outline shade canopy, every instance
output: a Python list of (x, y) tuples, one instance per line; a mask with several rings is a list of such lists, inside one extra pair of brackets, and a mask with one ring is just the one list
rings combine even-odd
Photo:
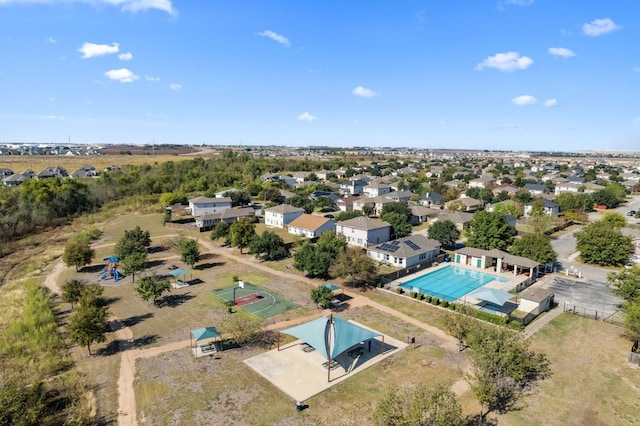
[(280, 331), (283, 333), (291, 335), (304, 341), (314, 348), (327, 359), (333, 359), (356, 344), (383, 335), (362, 327), (336, 316), (322, 317), (307, 323)]
[(170, 271), (170, 273), (173, 277), (177, 277), (181, 276), (189, 274), (188, 273), (188, 271), (184, 269), (180, 268)]
[(469, 296), (486, 301), (495, 305), (502, 306), (510, 299), (514, 296), (513, 295), (503, 290), (492, 288), (482, 287), (468, 294)]
[(213, 338), (221, 338), (220, 334), (217, 332), (216, 327), (210, 326), (212, 327), (205, 327), (197, 329), (191, 331), (191, 334), (196, 342)]
[(339, 286), (333, 283), (328, 282), (323, 285), (333, 292), (337, 290), (341, 290), (342, 288)]

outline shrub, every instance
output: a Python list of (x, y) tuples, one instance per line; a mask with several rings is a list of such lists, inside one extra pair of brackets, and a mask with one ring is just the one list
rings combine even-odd
[(431, 303), (433, 298), (431, 297), (433, 296), (426, 296), (426, 301), (427, 303)]
[(233, 275), (232, 278), (233, 282), (237, 282), (239, 281), (239, 277), (237, 275)]
[(436, 306), (439, 305), (440, 301), (439, 299), (434, 297), (433, 299), (432, 297), (431, 303)]
[(404, 289), (401, 287), (397, 287), (397, 289), (396, 290), (398, 294), (402, 294), (404, 293)]
[(449, 308), (451, 310), (455, 310), (456, 308), (456, 304), (454, 303), (449, 303), (448, 309)]
[(446, 300), (445, 299), (442, 303), (442, 307), (447, 308), (449, 306), (449, 302)]
[(413, 299), (417, 298), (417, 292), (413, 291), (410, 294), (412, 298), (415, 298)]
[(422, 300), (426, 299), (425, 298), (425, 294), (421, 293), (419, 295), (419, 299)]
[(378, 287), (376, 288), (383, 288), (383, 284), (382, 282), (378, 282), (376, 286)]

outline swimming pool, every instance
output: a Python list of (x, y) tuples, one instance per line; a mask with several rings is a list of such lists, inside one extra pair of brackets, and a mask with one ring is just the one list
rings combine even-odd
[(451, 302), (492, 281), (509, 282), (509, 279), (480, 271), (477, 271), (452, 265), (447, 265), (439, 269), (406, 282), (399, 286), (409, 291), (416, 291), (428, 295), (437, 297)]

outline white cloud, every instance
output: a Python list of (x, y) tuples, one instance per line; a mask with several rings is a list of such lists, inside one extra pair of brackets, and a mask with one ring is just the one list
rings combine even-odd
[(640, 73), (640, 67), (633, 67), (633, 72), (638, 73)]
[(523, 70), (531, 66), (534, 62), (530, 57), (522, 56), (517, 52), (509, 51), (511, 52), (499, 53), (486, 58), (476, 66), (476, 70), (483, 70), (486, 68), (493, 68), (505, 72), (519, 70)]
[(0, 5), (7, 4), (63, 4), (74, 3), (72, 2), (89, 4), (98, 7), (104, 4), (114, 6), (120, 7), (122, 11), (135, 12), (151, 10), (153, 9), (163, 11), (173, 15), (178, 13), (173, 7), (172, 0), (0, 0)]
[(49, 99), (50, 101), (54, 101), (57, 99), (54, 97), (50, 97)]
[(609, 18), (605, 18), (601, 19), (596, 19), (588, 23), (583, 24), (582, 29), (584, 34), (588, 36), (595, 37), (612, 32), (618, 30), (622, 28)]
[[(57, 42), (53, 37), (49, 37), (45, 39), (45, 42), (53, 44), (56, 44)], [(2, 3), (2, 0), (0, 0), (0, 3)]]
[(128, 52), (127, 53), (123, 53), (118, 55), (118, 57), (120, 60), (127, 61), (132, 59), (133, 57), (132, 53)]
[(574, 52), (571, 50), (566, 48), (560, 47), (552, 47), (548, 49), (548, 51), (551, 55), (565, 57), (565, 58), (570, 57), (576, 56)]
[(544, 106), (547, 107), (554, 107), (558, 105), (558, 102), (556, 98), (552, 98), (550, 99), (549, 99), (544, 102)]
[(49, 115), (49, 116), (44, 117), (49, 120), (53, 120), (60, 121), (64, 120), (64, 117), (60, 116), (53, 115)]
[(357, 86), (359, 87), (354, 88), (352, 92), (355, 95), (361, 97), (368, 98), (372, 98), (378, 96), (378, 93), (377, 93), (370, 89), (362, 86)]
[(269, 38), (287, 47), (290, 47), (290, 43), (288, 39), (285, 37), (281, 35), (269, 30), (266, 30), (262, 32), (258, 34), (258, 35)]
[(160, 79), (159, 77), (147, 76), (145, 74), (145, 80), (155, 82), (160, 81)]
[(112, 80), (118, 81), (124, 83), (130, 83), (140, 78), (131, 71), (126, 68), (122, 68), (120, 69), (115, 69), (105, 72), (105, 76)]
[(314, 121), (318, 119), (318, 117), (312, 115), (308, 112), (304, 112), (298, 116), (297, 119), (301, 121), (313, 122)]
[(182, 85), (177, 83), (171, 83), (169, 86), (171, 90), (176, 91), (178, 91), (182, 89)]
[(521, 106), (528, 105), (532, 105), (537, 103), (537, 99), (534, 97), (530, 95), (522, 95), (512, 99), (511, 102), (516, 105)]
[(101, 44), (97, 44), (86, 42), (76, 51), (83, 53), (82, 59), (85, 59), (103, 55), (117, 53), (119, 50), (119, 43), (112, 43), (112, 45)]

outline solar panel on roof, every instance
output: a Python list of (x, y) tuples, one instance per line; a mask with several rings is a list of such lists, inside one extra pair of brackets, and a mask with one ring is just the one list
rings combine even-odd
[(420, 247), (413, 242), (414, 241), (407, 240), (403, 242), (405, 243), (405, 244), (415, 251), (420, 250)]

